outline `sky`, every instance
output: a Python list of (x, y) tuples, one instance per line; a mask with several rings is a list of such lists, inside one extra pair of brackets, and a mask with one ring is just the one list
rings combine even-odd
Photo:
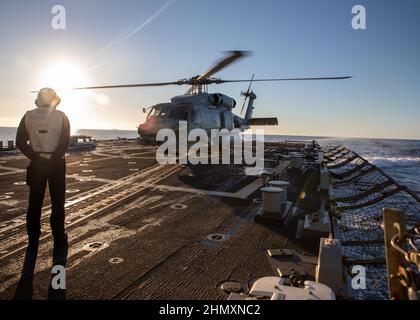
[[(279, 126), (265, 128), (267, 134), (420, 139), (420, 1), (416, 0), (271, 0), (72, 0), (37, 1), (23, 0), (2, 0), (0, 6), (0, 126), (16, 126), (26, 111), (34, 108), (35, 94), (29, 92), (45, 86), (56, 88), (63, 85), (99, 85), (170, 81), (194, 76), (206, 70), (228, 50), (249, 50), (254, 54), (220, 72), (216, 76), (227, 79), (248, 79), (254, 73), (256, 78), (353, 75), (351, 80), (307, 82), (255, 83), (253, 89), (257, 96), (254, 117), (278, 116)], [(62, 94), (63, 102), (59, 107), (69, 116), (73, 128), (120, 129), (134, 130), (145, 118), (141, 108), (168, 101), (171, 97), (185, 93), (185, 87), (168, 87), (102, 90)], [(237, 99), (242, 104), (241, 90), (246, 90), (248, 84), (227, 84), (210, 87), (210, 92), (221, 92)], [(352, 25), (352, 6), (362, 4), (366, 9), (367, 30), (353, 30)], [(66, 9), (66, 30), (56, 30), (51, 27), (53, 5), (60, 4)]]

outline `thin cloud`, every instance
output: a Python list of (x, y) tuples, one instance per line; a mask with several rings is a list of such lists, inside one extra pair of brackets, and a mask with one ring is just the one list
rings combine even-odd
[(128, 33), (125, 37), (122, 38), (122, 42), (127, 40), (143, 29), (145, 27), (154, 20), (172, 5), (176, 0), (171, 0), (166, 3), (150, 17), (145, 21), (142, 23), (132, 31)]
[[(128, 40), (136, 34), (143, 29), (157, 18), (170, 7), (173, 3), (178, 0), (170, 0), (167, 2), (155, 12), (147, 19), (138, 26), (136, 22), (132, 24), (118, 35), (105, 46), (99, 50), (96, 56), (97, 57), (101, 56), (115, 46), (124, 42)], [(96, 69), (104, 64), (102, 63), (91, 66), (89, 69), (90, 70)]]

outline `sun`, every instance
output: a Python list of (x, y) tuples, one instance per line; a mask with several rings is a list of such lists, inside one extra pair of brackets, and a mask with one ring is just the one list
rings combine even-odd
[(93, 113), (93, 108), (97, 105), (103, 105), (107, 104), (108, 100), (106, 96), (97, 94), (83, 90), (70, 90), (71, 88), (87, 86), (90, 81), (88, 74), (83, 66), (73, 60), (67, 59), (59, 59), (50, 63), (40, 70), (38, 81), (38, 88), (50, 87), (56, 90), (61, 99), (61, 103), (57, 108), (66, 113), (71, 123), (72, 133), (75, 133), (78, 129), (94, 127), (97, 127)]
[(41, 72), (39, 81), (41, 86), (53, 86), (55, 90), (67, 90), (74, 87), (78, 87), (86, 85), (88, 81), (87, 73), (83, 69), (79, 64), (75, 62), (68, 59), (60, 59), (53, 62), (44, 69)]

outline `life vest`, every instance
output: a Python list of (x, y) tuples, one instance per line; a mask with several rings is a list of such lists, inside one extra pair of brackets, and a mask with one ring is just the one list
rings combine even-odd
[(62, 129), (65, 117), (64, 113), (53, 108), (47, 107), (38, 107), (38, 108), (27, 112), (25, 116), (25, 124), (29, 137), (29, 143), (34, 151), (44, 158), (49, 159), (56, 149), (59, 143)]

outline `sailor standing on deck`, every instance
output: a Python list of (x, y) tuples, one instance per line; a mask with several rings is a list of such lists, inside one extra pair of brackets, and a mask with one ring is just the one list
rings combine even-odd
[(53, 261), (58, 256), (67, 255), (68, 244), (64, 226), (65, 214), (64, 208), (65, 200), (65, 180), (66, 170), (65, 153), (70, 143), (70, 127), (69, 120), (63, 112), (56, 110), (61, 100), (53, 89), (45, 88), (40, 90), (35, 101), (37, 108), (27, 112), (20, 122), (17, 133), (16, 142), (17, 146), (31, 161), (27, 171), (27, 183), (30, 188), (28, 209), (26, 218), (29, 241), (27, 252), (36, 257), (41, 230), (40, 219), (47, 182), (49, 187), (51, 202), (51, 212), (50, 221), (54, 242)]

